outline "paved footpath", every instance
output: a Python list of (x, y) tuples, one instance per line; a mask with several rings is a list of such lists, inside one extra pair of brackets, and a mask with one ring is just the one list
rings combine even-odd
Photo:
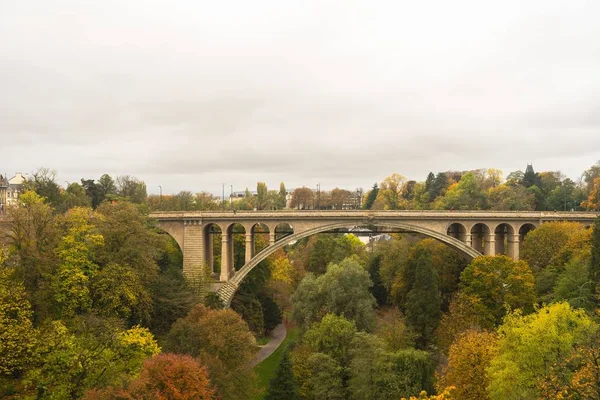
[(270, 334), (270, 338), (268, 342), (263, 346), (261, 348), (250, 363), (253, 368), (255, 366), (270, 356), (282, 343), (286, 336), (286, 328), (283, 322), (273, 329), (273, 330)]

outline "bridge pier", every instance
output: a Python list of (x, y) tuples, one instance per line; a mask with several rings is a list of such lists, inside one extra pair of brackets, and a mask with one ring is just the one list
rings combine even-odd
[(222, 234), (221, 260), (221, 267), (220, 280), (226, 282), (228, 281), (232, 274), (233, 247), (232, 239), (232, 235), (227, 231)]
[(254, 255), (254, 235), (251, 231), (246, 231), (245, 238), (245, 263), (247, 263), (251, 260)]
[(520, 236), (517, 232), (517, 234), (509, 234), (507, 239), (508, 249), (507, 256), (515, 260), (519, 260), (520, 254)]
[(484, 239), (484, 254), (489, 256), (493, 256), (496, 255), (496, 248), (495, 250), (496, 239), (495, 234), (485, 234)]

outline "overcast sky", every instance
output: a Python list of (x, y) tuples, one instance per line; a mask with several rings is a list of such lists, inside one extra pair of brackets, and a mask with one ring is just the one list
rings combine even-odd
[(263, 180), (274, 189), (283, 181), (289, 186), (367, 188), (395, 171), (411, 179), (424, 180), (428, 172), (495, 167), (507, 174), (533, 163), (535, 170), (560, 170), (575, 179), (600, 158), (600, 0), (434, 1), (250, 1), (0, 0), (0, 173), (31, 172), (42, 166), (57, 170), (61, 182), (110, 175), (131, 174), (147, 182), (149, 193), (173, 193), (183, 190), (221, 192), (221, 185), (239, 190)]

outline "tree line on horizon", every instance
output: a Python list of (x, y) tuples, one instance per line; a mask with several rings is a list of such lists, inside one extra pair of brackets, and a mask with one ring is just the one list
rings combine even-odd
[(176, 194), (147, 195), (146, 183), (132, 176), (124, 175), (113, 178), (105, 173), (98, 180), (82, 178), (80, 182), (73, 182), (63, 189), (56, 181), (56, 172), (43, 168), (37, 171), (24, 184), (26, 190), (32, 190), (46, 198), (55, 209), (64, 211), (74, 206), (90, 206), (95, 208), (105, 201), (126, 200), (145, 206), (147, 211), (169, 210), (178, 211), (316, 209), (429, 210), (568, 211), (600, 211), (600, 161), (584, 171), (579, 181), (574, 181), (559, 171), (535, 172), (531, 164), (524, 171), (513, 171), (504, 178), (502, 171), (495, 169), (481, 169), (469, 171), (448, 171), (428, 174), (424, 181), (409, 180), (395, 172), (363, 193), (362, 189), (350, 190), (335, 188), (329, 191), (314, 190), (307, 187), (296, 188), (289, 193), (284, 183), (280, 183), (279, 190), (269, 190), (265, 182), (258, 182), (254, 194), (247, 189), (244, 196), (224, 199), (204, 191), (197, 192), (183, 191)]

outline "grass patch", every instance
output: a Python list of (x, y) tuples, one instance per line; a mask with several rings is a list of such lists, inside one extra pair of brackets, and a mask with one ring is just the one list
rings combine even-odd
[(279, 363), (282, 358), (285, 351), (289, 346), (295, 340), (299, 333), (299, 328), (295, 327), (287, 330), (286, 338), (284, 340), (275, 352), (255, 367), (254, 370), (258, 376), (259, 384), (262, 393), (253, 400), (262, 400), (264, 397), (270, 381), (273, 377)]
[(259, 338), (256, 341), (258, 346), (263, 346), (268, 343), (268, 342), (270, 339), (270, 337), (265, 337), (267, 336)]

